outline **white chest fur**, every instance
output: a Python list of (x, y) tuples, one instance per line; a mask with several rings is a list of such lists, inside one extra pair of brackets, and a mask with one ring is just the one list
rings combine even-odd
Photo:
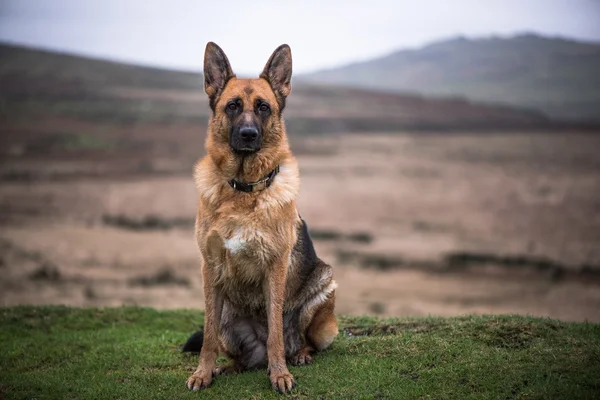
[(241, 251), (247, 245), (248, 239), (243, 233), (242, 229), (238, 228), (230, 238), (225, 240), (224, 243), (225, 248), (233, 255), (234, 255)]
[(265, 239), (265, 235), (260, 231), (253, 227), (237, 227), (230, 236), (224, 240), (224, 247), (229, 251), (231, 255), (236, 255), (252, 246), (259, 246), (264, 245)]

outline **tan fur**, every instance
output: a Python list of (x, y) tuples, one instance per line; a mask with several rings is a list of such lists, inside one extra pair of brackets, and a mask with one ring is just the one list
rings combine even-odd
[[(299, 187), (298, 165), (290, 150), (278, 102), (289, 93), (289, 84), (277, 89), (265, 79), (239, 79), (231, 76), (224, 88), (214, 87), (207, 83), (207, 93), (214, 98), (214, 114), (210, 121), (206, 149), (208, 155), (195, 165), (194, 177), (199, 196), (196, 223), (196, 238), (202, 257), (202, 272), (206, 309), (203, 345), (198, 368), (188, 381), (188, 387), (195, 390), (207, 387), (211, 382), (219, 350), (229, 355), (236, 352), (235, 345), (229, 338), (237, 328), (225, 322), (246, 315), (258, 320), (266, 320), (268, 327), (268, 338), (266, 342), (270, 380), (275, 389), (282, 392), (290, 391), (295, 382), (286, 365), (283, 314), (297, 312), (299, 316), (298, 333), (305, 343), (294, 360), (310, 361), (310, 354), (314, 349), (321, 350), (327, 347), (338, 333), (334, 315), (335, 283), (332, 279), (330, 267), (318, 260), (321, 275), (315, 275), (314, 284), (306, 289), (299, 271), (301, 260), (292, 254), (298, 239), (298, 230), (302, 225), (296, 206)], [(268, 101), (272, 114), (263, 124), (264, 139), (260, 151), (242, 156), (233, 152), (228, 143), (231, 121), (223, 110), (231, 98), (242, 98), (243, 113), (251, 113), (253, 105), (258, 98)], [(227, 182), (231, 179), (246, 182), (258, 182), (278, 165), (281, 170), (269, 188), (255, 193), (245, 193), (234, 190)], [(280, 71), (268, 68), (273, 56), (262, 75), (277, 77)], [(205, 60), (215, 51), (209, 43)]]
[(329, 347), (338, 333), (338, 329), (337, 322), (334, 315), (335, 294), (333, 291), (325, 304), (323, 304), (314, 315), (307, 332), (308, 338), (314, 345), (317, 350), (323, 350)]

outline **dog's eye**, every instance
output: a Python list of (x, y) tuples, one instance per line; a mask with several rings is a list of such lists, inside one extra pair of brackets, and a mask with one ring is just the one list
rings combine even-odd
[(264, 103), (260, 105), (259, 108), (260, 111), (265, 112), (269, 110), (269, 106), (266, 104)]
[(236, 103), (234, 102), (230, 102), (229, 104), (228, 102), (227, 108), (228, 110), (233, 111), (237, 110), (238, 107)]

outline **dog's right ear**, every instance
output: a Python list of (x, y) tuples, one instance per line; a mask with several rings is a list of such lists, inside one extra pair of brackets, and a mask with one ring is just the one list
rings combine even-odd
[(231, 78), (235, 76), (226, 55), (220, 47), (213, 42), (208, 42), (206, 46), (204, 58), (204, 85), (205, 91), (211, 101), (211, 106), (214, 110), (214, 100), (220, 93)]

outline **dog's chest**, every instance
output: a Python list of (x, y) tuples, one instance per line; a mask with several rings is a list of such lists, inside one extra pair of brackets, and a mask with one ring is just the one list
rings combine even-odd
[(265, 239), (265, 235), (259, 230), (251, 226), (247, 227), (241, 226), (234, 229), (233, 232), (228, 235), (229, 237), (224, 240), (224, 247), (232, 257), (236, 258), (239, 254), (254, 250), (254, 252), (262, 250), (259, 248)]
[(263, 284), (275, 251), (271, 238), (271, 234), (254, 226), (238, 226), (223, 237), (223, 242), (226, 262), (220, 266), (218, 282), (230, 302), (243, 309), (257, 309), (264, 308), (264, 301)]
[(279, 204), (265, 203), (264, 199), (271, 198), (265, 194), (252, 205), (240, 203), (223, 202), (213, 214), (214, 218), (206, 228), (207, 235), (214, 231), (221, 237), (223, 261), (215, 265), (215, 284), (219, 285), (228, 299), (240, 307), (248, 306), (254, 309), (264, 305), (264, 284), (269, 273), (280, 268), (288, 268), (280, 264), (282, 260), (294, 245), (296, 238), (296, 221), (297, 213), (294, 202), (289, 202), (283, 205)]
[(270, 230), (263, 224), (244, 223), (240, 221), (233, 220), (222, 235), (223, 239), (223, 244), (226, 256), (226, 263), (222, 266), (221, 276), (222, 280), (228, 280), (230, 285), (260, 285), (264, 278), (266, 272), (278, 251), (277, 246), (278, 241), (275, 237), (275, 233)]

